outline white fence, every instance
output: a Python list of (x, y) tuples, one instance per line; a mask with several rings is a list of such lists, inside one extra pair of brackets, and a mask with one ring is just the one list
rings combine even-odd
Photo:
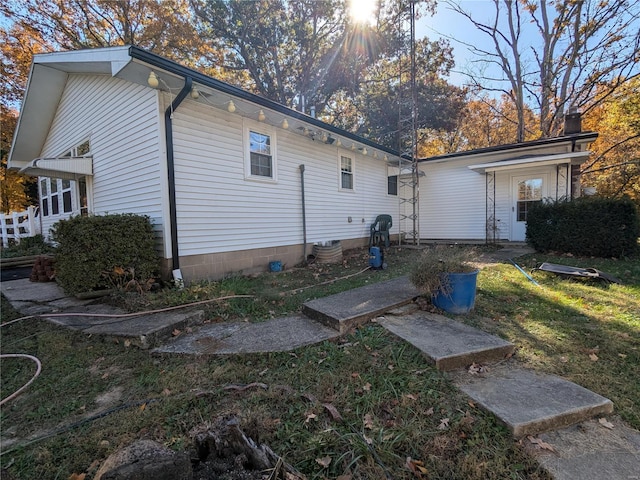
[(0, 213), (0, 220), (2, 240), (3, 247), (9, 247), (9, 239), (13, 239), (18, 243), (21, 238), (32, 237), (41, 233), (40, 220), (38, 216), (38, 208), (31, 206), (25, 211), (19, 212), (14, 212), (7, 214)]

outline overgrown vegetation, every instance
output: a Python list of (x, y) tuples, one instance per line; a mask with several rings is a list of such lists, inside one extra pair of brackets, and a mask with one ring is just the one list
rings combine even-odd
[(471, 262), (474, 257), (474, 251), (464, 247), (440, 245), (434, 248), (423, 251), (419, 256), (412, 268), (409, 277), (412, 283), (423, 292), (429, 295), (440, 293), (448, 296), (451, 292), (451, 286), (446, 274), (451, 273), (469, 273), (478, 269)]
[[(333, 478), (350, 473), (354, 479), (415, 478), (406, 465), (407, 457), (424, 463), (428, 478), (464, 479), (547, 478), (504, 429), (490, 416), (471, 406), (414, 348), (372, 323), (335, 342), (327, 342), (293, 352), (222, 357), (151, 357), (148, 352), (71, 332), (41, 321), (29, 320), (1, 328), (3, 353), (20, 352), (37, 355), (43, 362), (43, 373), (28, 391), (2, 408), (1, 428), (3, 439), (15, 442), (3, 447), (2, 462), (16, 478), (67, 478), (73, 473), (94, 473), (99, 462), (118, 448), (138, 438), (153, 438), (176, 449), (189, 448), (188, 431), (218, 416), (237, 415), (246, 434), (267, 445), (312, 479)], [(637, 366), (640, 360), (640, 259), (608, 260), (532, 255), (516, 260), (527, 270), (544, 261), (597, 268), (621, 278), (623, 285), (610, 285), (565, 279), (542, 272), (532, 274), (541, 286), (536, 286), (511, 264), (484, 265), (478, 278), (478, 294), (474, 313), (456, 318), (513, 341), (519, 347), (515, 359), (540, 371), (558, 374), (613, 400), (618, 414), (633, 427), (640, 428), (640, 386), (637, 381)], [(118, 304), (137, 309), (195, 301), (231, 293), (255, 294), (254, 299), (238, 299), (211, 306), (207, 314), (210, 320), (259, 320), (296, 311), (305, 300), (407, 273), (419, 252), (392, 248), (385, 257), (390, 268), (383, 271), (369, 271), (333, 282), (337, 278), (361, 272), (369, 259), (365, 250), (354, 252), (341, 265), (320, 265), (252, 277), (236, 277), (217, 282), (203, 282), (181, 290), (169, 290), (142, 295), (120, 294)], [(27, 380), (34, 370), (31, 364), (3, 359), (2, 392), (11, 392)], [(37, 439), (53, 429), (124, 404), (130, 407), (21, 448), (30, 436)], [(241, 391), (224, 389), (230, 384), (245, 385), (255, 382), (268, 386)], [(345, 421), (335, 422), (323, 403), (331, 404)], [(3, 299), (3, 322), (18, 314), (7, 310)], [(330, 457), (327, 468), (316, 462)]]
[(569, 253), (580, 256), (613, 257), (618, 258), (635, 254), (638, 249), (638, 238), (640, 234), (640, 215), (635, 204), (629, 199), (613, 199), (594, 197), (584, 197), (572, 201), (546, 202), (533, 205), (527, 216), (527, 242), (538, 251)]
[(42, 235), (37, 235), (21, 239), (19, 243), (14, 242), (7, 247), (0, 248), (0, 258), (13, 258), (25, 256), (44, 255), (54, 253), (55, 249), (54, 247), (45, 241)]
[(112, 288), (146, 290), (159, 274), (159, 257), (155, 249), (154, 231), (148, 217), (128, 214), (78, 217), (60, 221), (54, 225), (52, 239), (59, 244), (56, 253), (56, 277), (58, 282), (67, 293), (74, 294), (95, 290)]

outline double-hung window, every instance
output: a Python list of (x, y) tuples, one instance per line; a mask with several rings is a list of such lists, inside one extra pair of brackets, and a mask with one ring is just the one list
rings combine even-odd
[(347, 156), (341, 155), (340, 158), (340, 188), (343, 190), (354, 190), (354, 170), (353, 159)]
[(247, 179), (267, 181), (277, 181), (276, 168), (275, 133), (270, 126), (259, 123), (246, 122), (244, 134), (245, 148), (245, 176)]

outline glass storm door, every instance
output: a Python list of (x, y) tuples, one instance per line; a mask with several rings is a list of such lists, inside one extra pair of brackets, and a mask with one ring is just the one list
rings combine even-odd
[(546, 186), (547, 182), (546, 175), (539, 175), (512, 177), (512, 202), (511, 241), (525, 241), (527, 215), (530, 208), (533, 204), (541, 202), (546, 195)]

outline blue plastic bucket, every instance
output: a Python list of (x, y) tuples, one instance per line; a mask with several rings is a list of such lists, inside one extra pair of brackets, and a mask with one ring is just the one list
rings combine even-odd
[(446, 292), (438, 292), (432, 296), (432, 303), (437, 307), (447, 312), (455, 314), (462, 314), (467, 313), (473, 309), (475, 303), (477, 279), (478, 271), (466, 273), (451, 273), (445, 274), (448, 278), (448, 283), (449, 287)]
[(280, 272), (282, 269), (282, 262), (280, 261), (273, 261), (269, 262), (269, 268), (270, 272)]

